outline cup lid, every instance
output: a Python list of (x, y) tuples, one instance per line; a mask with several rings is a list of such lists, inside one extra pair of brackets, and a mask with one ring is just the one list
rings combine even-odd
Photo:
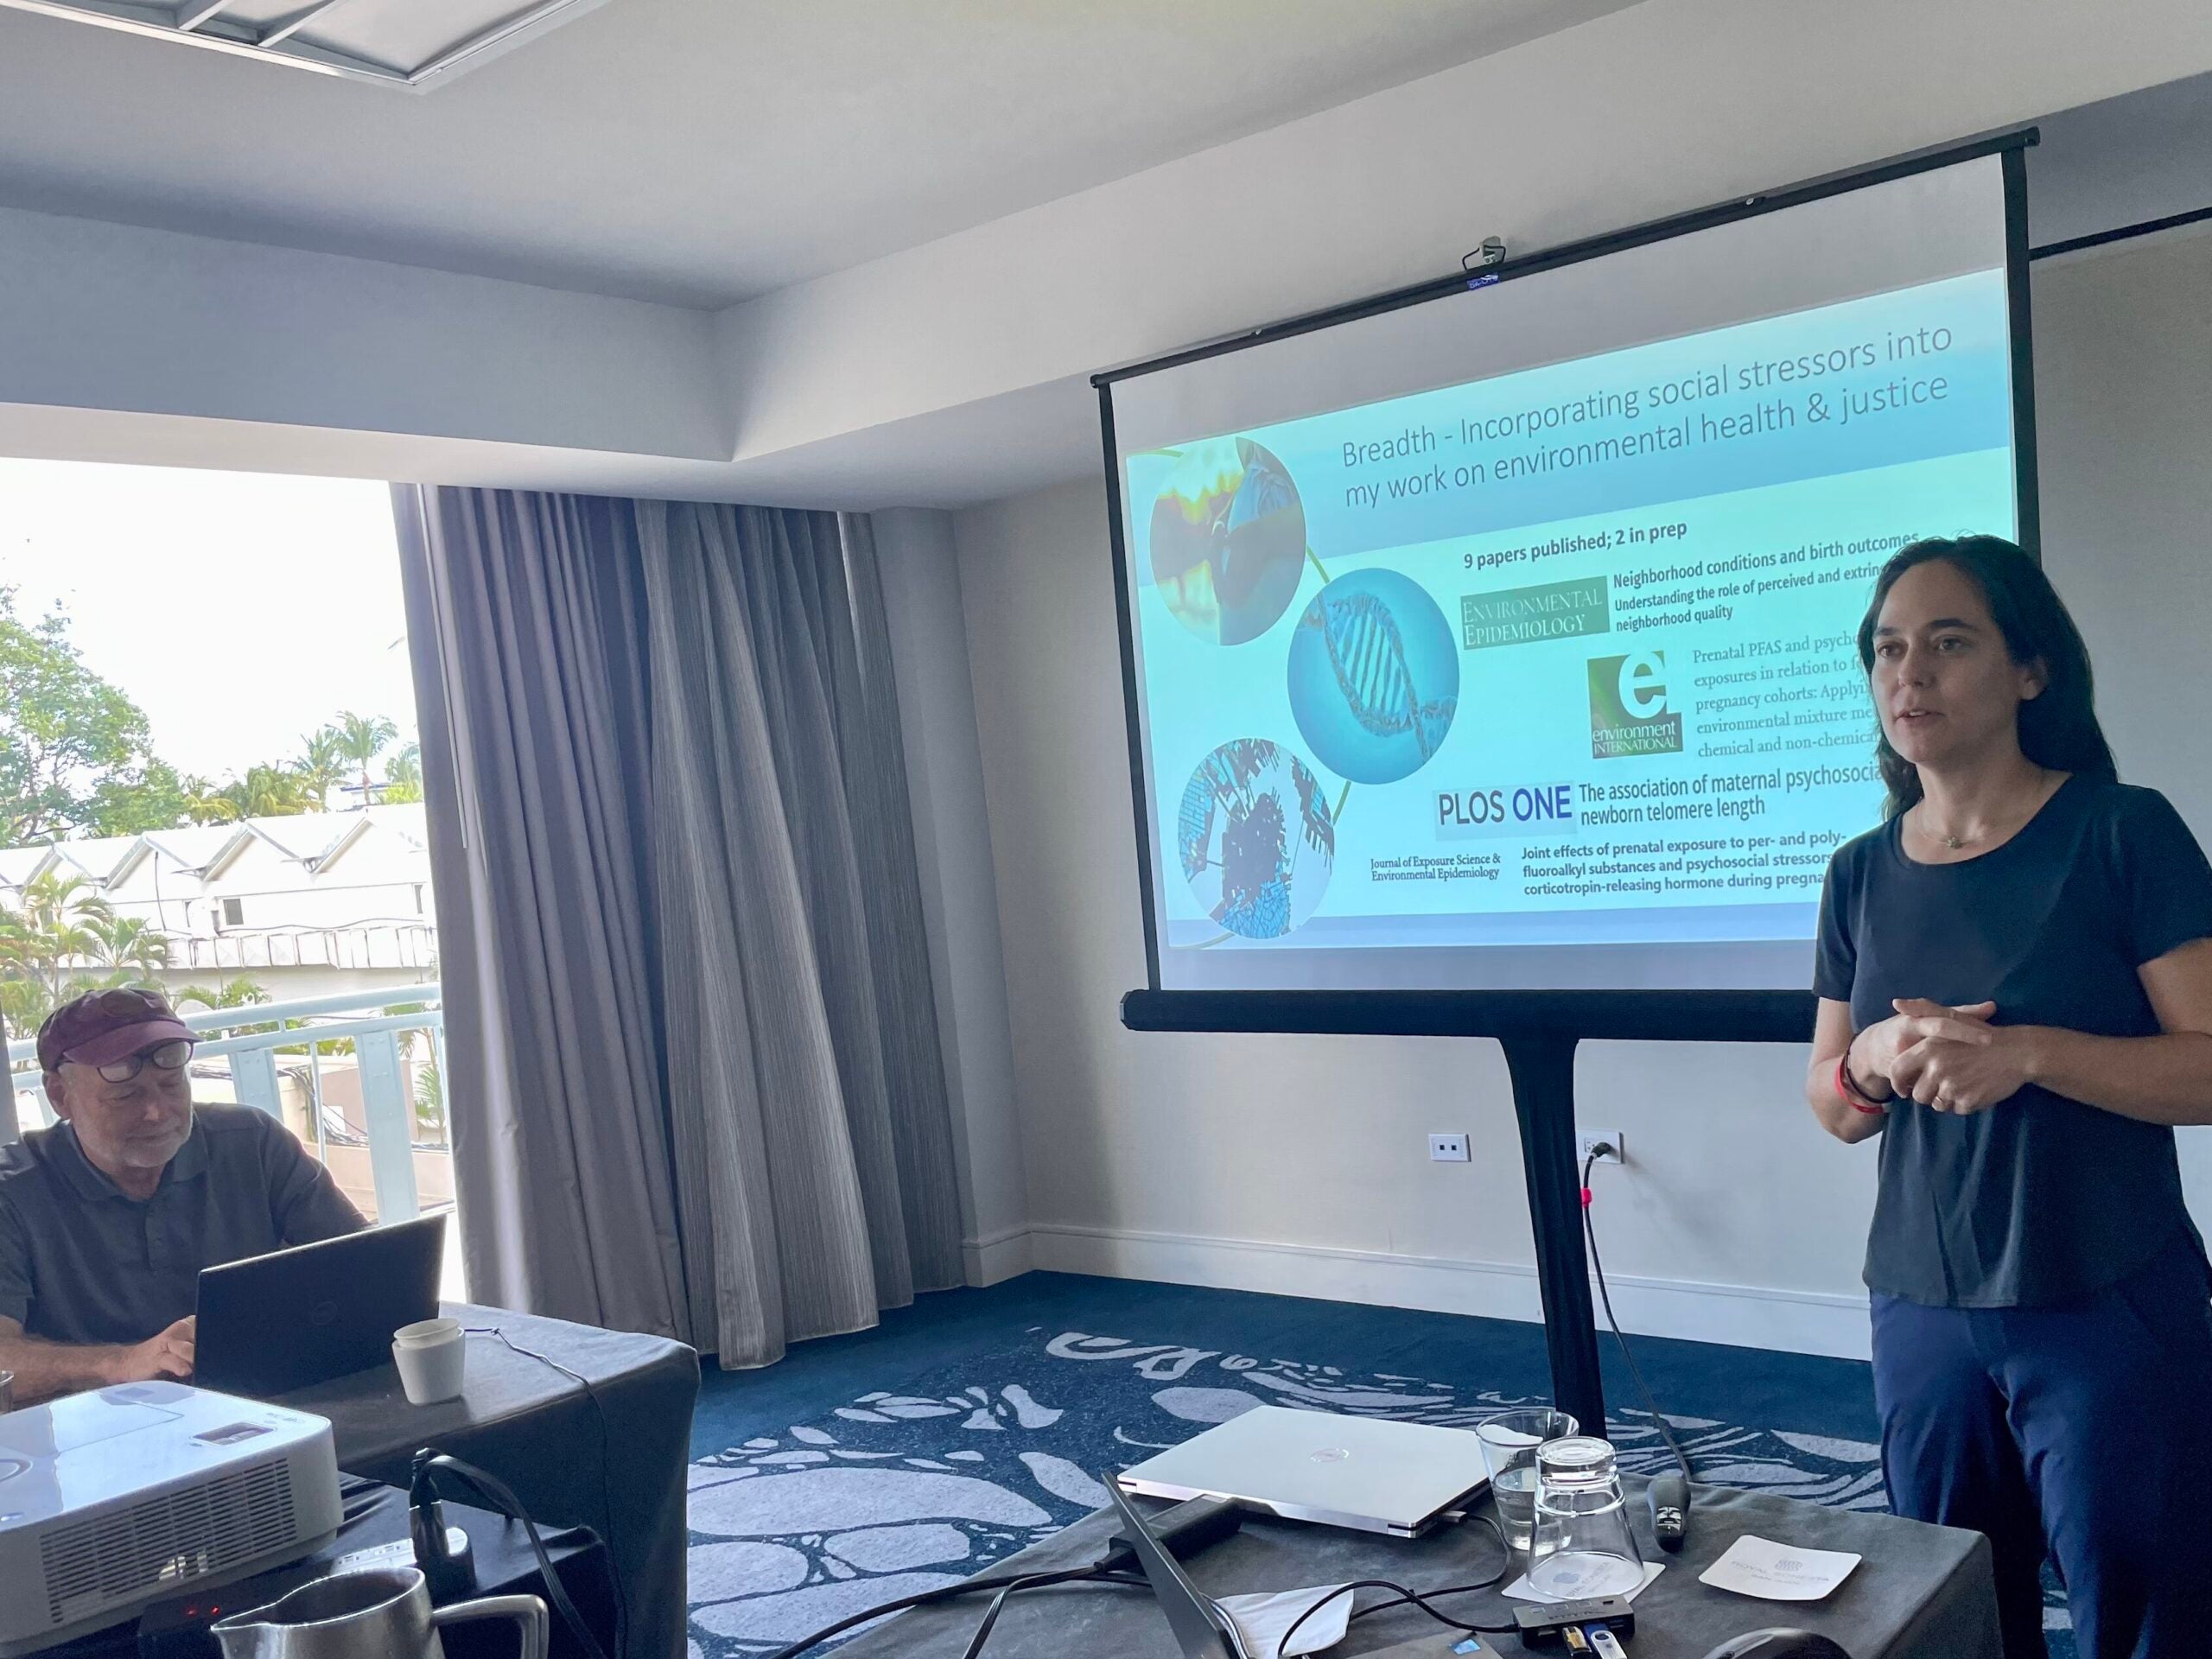
[(1547, 1478), (1596, 1480), (1611, 1477), (1614, 1473), (1616, 1452), (1610, 1442), (1596, 1437), (1580, 1436), (1549, 1440), (1539, 1447), (1537, 1458)]

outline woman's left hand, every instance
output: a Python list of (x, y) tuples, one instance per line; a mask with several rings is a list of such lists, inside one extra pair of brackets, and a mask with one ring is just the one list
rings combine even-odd
[(2031, 1079), (2024, 1027), (2005, 1027), (1974, 1021), (1982, 1027), (1974, 1041), (1931, 1037), (1914, 1044), (1901, 1052), (1890, 1076), (1896, 1091), (1939, 1111), (1963, 1116), (1984, 1111), (2018, 1093)]

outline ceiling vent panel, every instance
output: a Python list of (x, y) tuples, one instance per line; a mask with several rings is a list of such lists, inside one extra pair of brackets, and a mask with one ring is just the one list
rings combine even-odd
[(135, 3), (129, 0), (0, 0), (1, 6), (253, 58), (263, 61), (414, 91), (427, 91), (605, 3), (607, 0), (176, 0), (176, 3)]

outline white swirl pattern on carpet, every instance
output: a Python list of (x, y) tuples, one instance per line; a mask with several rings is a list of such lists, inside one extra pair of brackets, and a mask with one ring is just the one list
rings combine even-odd
[[(1543, 1402), (1389, 1374), (1349, 1375), (1340, 1368), (1067, 1331), (1014, 1361), (1022, 1380), (947, 1383), (942, 1394), (867, 1393), (817, 1422), (746, 1442), (695, 1464), (690, 1471), (692, 1659), (739, 1659), (762, 1653), (848, 1613), (969, 1575), (1105, 1503), (1098, 1477), (1262, 1403), (1467, 1427), (1497, 1410)], [(1706, 1480), (1853, 1510), (1884, 1507), (1878, 1446), (1831, 1436), (1757, 1429), (1670, 1414), (1668, 1420)], [(1614, 1408), (1610, 1426), (1624, 1469), (1651, 1473), (1669, 1459), (1647, 1413)], [(2064, 1629), (2063, 1608), (2054, 1608), (2054, 1630)]]

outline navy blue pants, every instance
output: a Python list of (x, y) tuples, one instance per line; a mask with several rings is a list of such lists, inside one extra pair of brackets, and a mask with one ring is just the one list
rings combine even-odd
[(1873, 1378), (1883, 1434), (1883, 1464), (1892, 1509), (1900, 1516), (1983, 1532), (1993, 1541), (2005, 1659), (2045, 1659), (2039, 1570), (2048, 1554), (2066, 1587), (2081, 1659), (2202, 1659), (2212, 1652), (2212, 1287), (2194, 1240), (2183, 1239), (2126, 1281), (2076, 1302), (2046, 1307), (1976, 1310), (1929, 1307), (1877, 1294), (1873, 1300)]

